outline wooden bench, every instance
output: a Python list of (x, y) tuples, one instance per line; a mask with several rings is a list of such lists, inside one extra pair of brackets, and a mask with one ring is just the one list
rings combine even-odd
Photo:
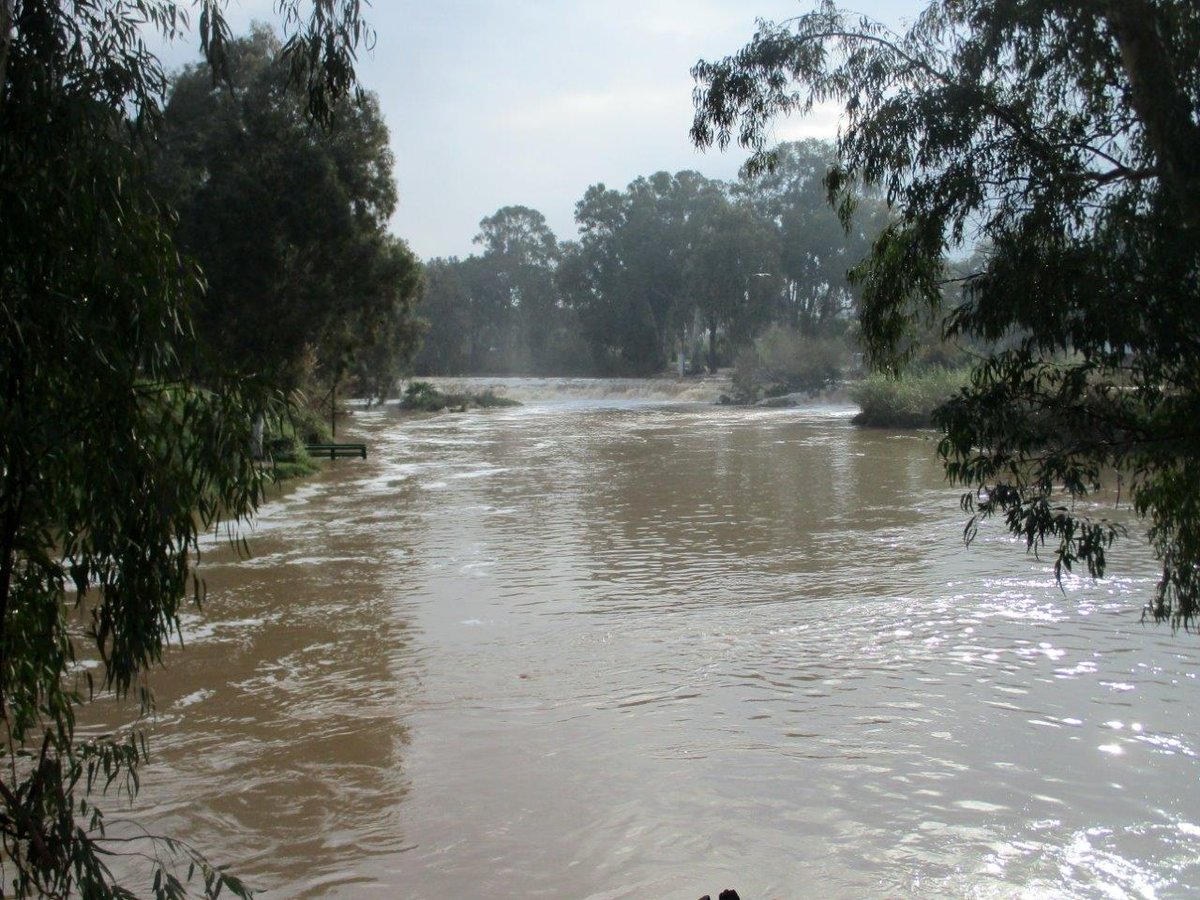
[(318, 444), (305, 444), (305, 451), (314, 458), (327, 458), (331, 459), (344, 458), (360, 458), (365, 460), (367, 456), (367, 449), (365, 443), (322, 443)]

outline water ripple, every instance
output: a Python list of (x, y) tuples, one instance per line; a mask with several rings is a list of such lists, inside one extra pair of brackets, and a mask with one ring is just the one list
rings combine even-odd
[(402, 891), (412, 897), (508, 895), (517, 882), (528, 896), (698, 896), (723, 881), (751, 896), (1185, 896), (1200, 882), (1200, 826), (1194, 825), (1200, 733), (1188, 710), (1200, 661), (1189, 638), (1139, 624), (1140, 603), (1155, 587), (1154, 563), (1133, 549), (1114, 551), (1111, 580), (1055, 582), (1052, 571), (994, 528), (964, 550), (956, 490), (945, 486), (925, 434), (890, 435), (853, 429), (846, 407), (737, 411), (632, 400), (625, 395), (413, 420), (379, 409), (355, 413), (355, 432), (372, 446), (369, 461), (343, 461), (270, 505), (251, 536), (253, 559), (240, 562), (215, 545), (206, 556), (210, 604), (184, 623), (188, 647), (161, 677), (156, 770), (170, 787), (146, 787), (144, 817), (201, 838), (206, 849), (287, 895), (354, 896)]

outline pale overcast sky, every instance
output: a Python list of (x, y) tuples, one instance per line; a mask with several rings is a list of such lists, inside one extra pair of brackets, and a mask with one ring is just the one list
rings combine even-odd
[[(779, 21), (812, 9), (813, 0), (428, 0), (376, 0), (366, 14), (378, 34), (375, 49), (360, 59), (359, 74), (363, 85), (378, 94), (391, 137), (400, 202), (391, 227), (422, 258), (471, 254), (479, 220), (506, 205), (526, 205), (542, 212), (561, 241), (575, 237), (573, 206), (591, 183), (622, 189), (634, 178), (660, 170), (694, 169), (714, 178), (733, 178), (745, 155), (741, 150), (697, 152), (687, 139), (693, 113), (691, 67), (700, 58), (712, 59), (734, 53), (754, 34), (756, 16)], [(227, 13), (236, 33), (244, 33), (252, 19), (275, 22), (272, 0), (232, 0)], [(892, 23), (917, 12), (919, 0), (861, 0), (850, 7)], [(834, 135), (837, 121), (830, 115), (779, 124), (778, 139)], [(177, 49), (169, 54), (172, 64), (190, 58)]]

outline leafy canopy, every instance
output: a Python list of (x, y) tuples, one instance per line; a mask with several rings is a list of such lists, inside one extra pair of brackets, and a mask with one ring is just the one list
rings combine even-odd
[[(896, 216), (856, 272), (862, 290), (861, 331), (875, 364), (894, 371), (904, 363), (905, 334), (927, 316), (940, 322), (946, 335), (989, 344), (965, 389), (939, 410), (940, 450), (950, 479), (971, 489), (963, 498), (970, 538), (979, 519), (997, 514), (1033, 549), (1051, 546), (1059, 575), (1078, 564), (1099, 576), (1119, 527), (1080, 503), (1103, 488), (1118, 484), (1143, 519), (1163, 573), (1151, 609), (1155, 619), (1192, 624), (1200, 601), (1200, 29), (1200, 7), (1188, 0), (933, 0), (903, 34), (821, 2), (812, 12), (781, 24), (762, 22), (752, 41), (732, 57), (695, 66), (697, 111), (691, 135), (699, 146), (740, 144), (752, 150), (750, 171), (770, 169), (769, 125), (783, 115), (808, 113), (817, 103), (837, 102), (844, 112), (836, 165), (827, 176), (830, 198), (848, 214), (856, 182), (883, 188)], [(976, 245), (984, 251), (952, 301), (945, 301), (946, 257)]]
[(482, 221), (476, 243), (482, 246), (481, 256), (429, 262), (429, 288), (422, 301), (431, 323), (416, 365), (424, 373), (529, 372), (552, 374), (646, 375), (661, 372), (677, 351), (712, 368), (729, 363), (738, 349), (748, 347), (773, 323), (810, 335), (841, 336), (857, 299), (846, 276), (856, 248), (865, 246), (887, 212), (878, 197), (861, 203), (853, 232), (843, 233), (825, 199), (822, 177), (833, 146), (814, 141), (782, 146), (777, 171), (731, 183), (708, 179), (693, 171), (659, 172), (632, 180), (623, 191), (591, 184), (574, 208), (580, 239), (559, 245), (539, 212), (522, 206), (504, 207)]
[(599, 184), (590, 186), (574, 210), (581, 237), (573, 247), (562, 285), (579, 313), (582, 333), (598, 369), (604, 373), (645, 375), (660, 371), (695, 316), (695, 300), (687, 273), (701, 222), (711, 219), (711, 212), (727, 205), (725, 185), (688, 170), (675, 173), (659, 172), (633, 180), (622, 193)]
[(826, 202), (825, 174), (834, 160), (832, 143), (814, 139), (783, 143), (774, 148), (771, 169), (744, 173), (735, 191), (749, 200), (758, 212), (773, 224), (778, 245), (777, 273), (783, 281), (777, 317), (785, 324), (807, 335), (835, 332), (845, 328), (844, 314), (857, 306), (858, 296), (847, 279), (847, 271), (869, 251), (873, 239), (886, 224), (888, 217), (886, 204), (876, 196), (859, 197), (855, 212), (846, 228), (839, 227), (836, 211)]
[[(142, 37), (153, 30), (170, 40), (182, 35), (191, 7), (199, 10), (200, 43), (220, 74), (229, 41), (219, 0), (184, 4), (162, 0), (1, 0), (0, 5), (0, 725), (0, 875), (7, 896), (133, 897), (108, 867), (117, 854), (145, 852), (154, 869), (153, 882), (136, 893), (175, 898), (196, 875), (208, 894), (245, 888), (175, 841), (150, 839), (149, 849), (109, 831), (92, 789), (134, 790), (146, 747), (135, 730), (91, 738), (75, 734), (75, 709), (96, 691), (135, 692), (149, 706), (144, 677), (178, 627), (178, 611), (195, 585), (189, 572), (203, 529), (250, 515), (262, 495), (263, 475), (251, 456), (253, 413), (269, 407), (272, 399), (205, 369), (191, 342), (190, 312), (199, 295), (200, 273), (177, 253), (167, 217), (149, 190), (145, 162), (158, 131), (166, 78)], [(355, 2), (278, 0), (291, 34), (283, 44), (291, 75), (305, 86), (309, 116), (326, 120), (352, 85), (355, 46), (367, 36)], [(189, 866), (186, 874), (171, 869), (176, 854)], [(99, 661), (95, 678), (83, 662)]]
[[(411, 311), (420, 288), (420, 267), (410, 250), (386, 231), (397, 200), (387, 130), (374, 95), (365, 91), (331, 104), (332, 122), (321, 128), (306, 120), (305, 96), (298, 85), (287, 86), (288, 63), (283, 46), (269, 28), (258, 24), (250, 36), (227, 42), (225, 78), (216, 81), (210, 63), (188, 67), (172, 79), (155, 165), (157, 195), (178, 212), (177, 244), (202, 267), (208, 287), (193, 316), (199, 338), (228, 370), (268, 378), (277, 388), (294, 389), (311, 373), (331, 383), (352, 365), (385, 390), (417, 338)], [(313, 357), (320, 373), (307, 372)]]

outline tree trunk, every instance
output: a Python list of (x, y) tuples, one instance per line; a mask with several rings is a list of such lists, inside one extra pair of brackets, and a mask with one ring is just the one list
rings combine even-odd
[[(3, 512), (0, 516), (0, 717), (7, 721), (8, 716), (7, 695), (7, 623), (12, 582), (16, 564), (19, 534), (21, 527), (25, 502), (25, 485), (29, 484), (25, 463), (27, 458), (17, 438), (5, 463), (2, 490), (0, 490)], [(23, 399), (18, 394), (21, 376), (18, 358), (10, 361), (5, 397), (9, 409), (18, 409)]]
[(1193, 120), (1190, 102), (1179, 82), (1179, 68), (1164, 37), (1167, 26), (1159, 10), (1147, 0), (1108, 0), (1102, 14), (1110, 26), (1121, 55), (1122, 64), (1130, 82), (1132, 107), (1145, 129), (1148, 144), (1155, 154), (1163, 181), (1189, 227), (1200, 230), (1200, 129)]
[(717, 368), (716, 334), (717, 326), (715, 322), (710, 320), (708, 324), (709, 347), (708, 350), (708, 367), (711, 374), (716, 374)]
[(13, 16), (15, 0), (0, 0), (0, 110), (5, 105), (7, 68), (13, 36)]

